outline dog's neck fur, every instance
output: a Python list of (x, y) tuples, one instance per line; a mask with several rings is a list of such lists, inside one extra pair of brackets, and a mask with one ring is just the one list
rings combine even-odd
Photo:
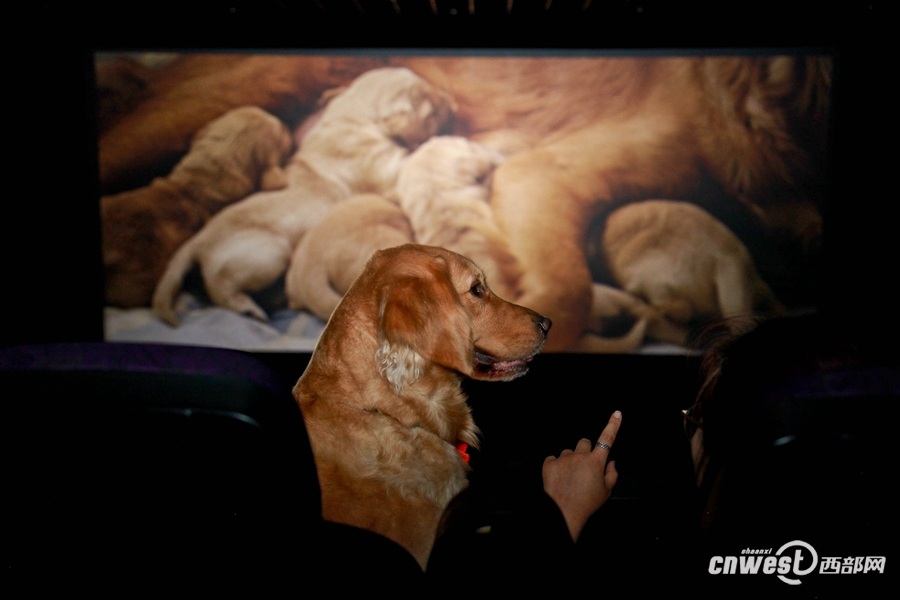
[[(371, 378), (372, 370), (380, 370), (377, 357), (379, 344), (375, 333), (371, 331), (351, 330), (350, 334), (342, 337), (331, 335), (326, 327), (317, 345), (306, 370), (294, 388), (294, 394), (303, 411), (343, 409), (388, 416), (404, 428), (423, 428), (453, 445), (461, 441), (477, 449), (479, 432), (473, 420), (467, 398), (461, 388), (462, 376), (446, 368), (420, 360), (420, 377), (409, 376), (397, 385), (384, 376)], [(306, 384), (307, 375), (316, 372), (308, 378), (319, 380), (326, 378), (333, 381), (340, 393), (326, 398)], [(366, 352), (358, 354), (371, 356), (371, 364), (360, 364), (345, 358), (354, 354), (342, 350), (348, 345), (358, 349), (365, 348)], [(389, 405), (378, 400), (388, 395), (398, 399)], [(330, 403), (329, 407), (317, 406), (322, 403)], [(338, 313), (331, 318), (341, 318)]]

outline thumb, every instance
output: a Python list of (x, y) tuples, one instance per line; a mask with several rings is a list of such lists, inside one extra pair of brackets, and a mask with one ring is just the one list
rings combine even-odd
[(607, 463), (604, 475), (604, 479), (607, 485), (610, 490), (616, 485), (618, 478), (618, 474), (614, 460)]

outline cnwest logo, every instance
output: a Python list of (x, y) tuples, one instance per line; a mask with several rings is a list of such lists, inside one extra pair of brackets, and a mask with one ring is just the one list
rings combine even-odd
[(884, 573), (885, 557), (824, 557), (820, 560), (817, 551), (809, 544), (798, 539), (785, 544), (773, 552), (773, 548), (761, 549), (745, 548), (739, 556), (712, 556), (707, 571), (713, 575), (775, 575), (782, 581), (789, 585), (798, 585), (803, 582), (799, 578), (816, 571), (817, 567), (820, 574), (848, 574), (874, 572)]

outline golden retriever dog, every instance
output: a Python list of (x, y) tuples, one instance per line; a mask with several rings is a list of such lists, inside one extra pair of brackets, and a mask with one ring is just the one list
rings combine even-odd
[[(512, 155), (494, 173), (491, 201), (494, 213), (522, 270), (520, 294), (512, 298), (553, 318), (555, 326), (547, 351), (591, 350), (582, 340), (592, 304), (592, 281), (584, 253), (584, 232), (593, 215), (609, 203), (658, 197), (689, 199), (708, 186), (720, 187), (736, 201), (752, 208), (769, 228), (791, 231), (800, 246), (813, 243), (821, 232), (821, 214), (815, 200), (815, 182), (810, 178), (826, 127), (827, 67), (814, 57), (769, 56), (765, 57), (671, 58), (606, 60), (577, 80), (592, 102), (578, 105), (579, 112), (535, 148)], [(554, 82), (557, 78), (536, 65), (535, 77)], [(466, 104), (457, 96), (459, 111), (464, 114)], [(579, 90), (569, 90), (577, 101)]]
[(552, 324), (549, 318), (496, 296), (486, 284), (484, 273), (469, 259), (445, 249), (417, 243), (376, 251), (334, 311), (320, 337), (309, 362), (292, 391), (305, 417), (322, 489), (323, 513), (326, 519), (369, 529), (392, 539), (408, 550), (425, 569), (441, 516), (451, 499), (467, 485), (466, 445), (477, 448), (480, 436), (461, 386), (463, 378), (505, 382), (526, 374), (530, 360), (542, 349)]
[[(452, 96), (456, 110), (454, 134), (472, 138), (496, 131), (512, 132), (515, 150), (493, 173), (490, 201), (493, 213), (521, 272), (517, 292), (509, 298), (551, 317), (556, 325), (544, 351), (582, 350), (594, 294), (584, 248), (585, 230), (595, 214), (611, 204), (659, 197), (692, 201), (712, 188), (735, 203), (750, 208), (768, 229), (785, 232), (800, 251), (817, 243), (821, 232), (821, 178), (826, 161), (831, 59), (815, 55), (698, 56), (692, 55), (550, 57), (397, 55), (359, 58), (362, 63), (406, 67)], [(272, 89), (299, 78), (320, 91), (333, 83), (334, 71), (322, 68), (323, 55), (303, 57), (231, 57), (214, 66), (208, 57), (186, 57), (179, 66), (160, 69), (152, 85), (158, 91), (101, 138), (101, 172), (122, 171), (124, 156), (113, 157), (113, 151), (129, 142), (128, 155), (158, 156), (184, 138), (164, 134), (137, 139), (121, 130), (127, 124), (146, 127), (173, 114), (198, 114), (224, 99), (209, 97), (208, 86), (229, 90), (223, 102), (242, 102), (262, 96), (270, 112), (313, 111), (307, 99), (287, 96), (273, 102)], [(182, 117), (179, 132), (204, 124), (206, 119)], [(280, 71), (272, 80), (249, 73), (250, 63), (259, 70)], [(354, 57), (334, 56), (341, 68)], [(328, 86), (316, 85), (316, 77), (329, 80)], [(194, 87), (202, 80), (208, 85), (202, 92)]]
[(154, 179), (148, 186), (102, 197), (100, 203), (106, 304), (125, 307), (149, 306), (157, 282), (173, 253), (222, 208), (258, 190), (276, 190), (286, 187), (287, 181), (282, 167), (294, 150), (293, 137), (283, 122), (259, 108), (248, 106), (234, 109), (210, 123), (196, 134), (188, 152), (167, 176)]
[[(783, 314), (786, 309), (757, 271), (753, 258), (745, 246), (730, 229), (702, 208), (687, 202), (663, 200), (647, 200), (627, 204), (609, 213), (598, 239), (589, 240), (588, 258), (601, 263), (614, 284), (632, 296), (642, 299), (665, 318), (648, 320), (647, 334), (650, 338), (686, 345), (692, 325), (706, 320), (758, 313)], [(639, 319), (647, 313), (629, 306), (626, 310)]]
[[(108, 194), (143, 186), (154, 177), (166, 174), (188, 150), (188, 142), (201, 128), (230, 110), (247, 105), (256, 106), (276, 116), (292, 128), (314, 111), (323, 93), (330, 89), (346, 85), (369, 69), (385, 66), (384, 61), (372, 58), (319, 55), (259, 55), (244, 53), (193, 53), (175, 55), (166, 61), (142, 61), (138, 88), (129, 99), (120, 88), (124, 85), (110, 80), (122, 77), (104, 65), (112, 60), (101, 54), (96, 61), (98, 84), (100, 89), (119, 88), (112, 103), (117, 112), (111, 116), (100, 114), (100, 123), (111, 123), (101, 131), (98, 142), (101, 193)], [(135, 105), (126, 113), (119, 114), (117, 107)]]
[(460, 136), (443, 135), (434, 137), (423, 144), (407, 158), (398, 177), (396, 193), (399, 205), (407, 215), (418, 243), (444, 247), (471, 258), (483, 269), (493, 289), (499, 294), (507, 296), (517, 293), (517, 268), (515, 258), (508, 249), (505, 237), (496, 224), (489, 202), (491, 177), (494, 170), (505, 159), (502, 154), (479, 142)]
[(414, 242), (414, 235), (407, 216), (397, 204), (377, 194), (358, 194), (340, 202), (320, 221), (302, 236), (292, 255), (285, 279), (285, 291), (289, 309), (294, 310), (306, 310), (326, 321), (352, 283), (362, 271), (373, 251)]
[(423, 141), (438, 133), (452, 118), (452, 103), (448, 96), (408, 70), (400, 68), (384, 68), (367, 71), (339, 93), (331, 95), (323, 112), (303, 138), (299, 149), (287, 165), (288, 185), (284, 190), (254, 194), (220, 212), (176, 252), (158, 283), (151, 306), (160, 318), (171, 325), (177, 325), (178, 319), (174, 305), (186, 275), (195, 265), (199, 265), (209, 298), (218, 305), (265, 321), (269, 317), (250, 295), (268, 287), (285, 274), (293, 251), (303, 234), (324, 217), (336, 203), (356, 193), (389, 193), (394, 187), (403, 159)]
[(352, 193), (387, 193), (393, 189), (402, 163), (410, 153), (431, 137), (453, 125), (454, 105), (452, 98), (411, 71), (400, 67), (386, 67), (371, 70), (358, 77), (349, 87), (328, 91), (325, 111), (303, 137), (301, 151), (303, 158), (308, 161), (324, 176), (333, 178), (347, 186)]

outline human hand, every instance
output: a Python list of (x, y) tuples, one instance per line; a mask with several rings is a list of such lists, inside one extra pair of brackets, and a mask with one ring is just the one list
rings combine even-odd
[(577, 541), (584, 526), (592, 514), (608, 500), (617, 481), (618, 475), (614, 461), (609, 461), (609, 454), (621, 424), (622, 416), (621, 411), (615, 411), (595, 444), (586, 438), (579, 440), (574, 449), (565, 449), (556, 457), (552, 455), (545, 459), (542, 468), (544, 490), (556, 503), (563, 514), (573, 540)]

